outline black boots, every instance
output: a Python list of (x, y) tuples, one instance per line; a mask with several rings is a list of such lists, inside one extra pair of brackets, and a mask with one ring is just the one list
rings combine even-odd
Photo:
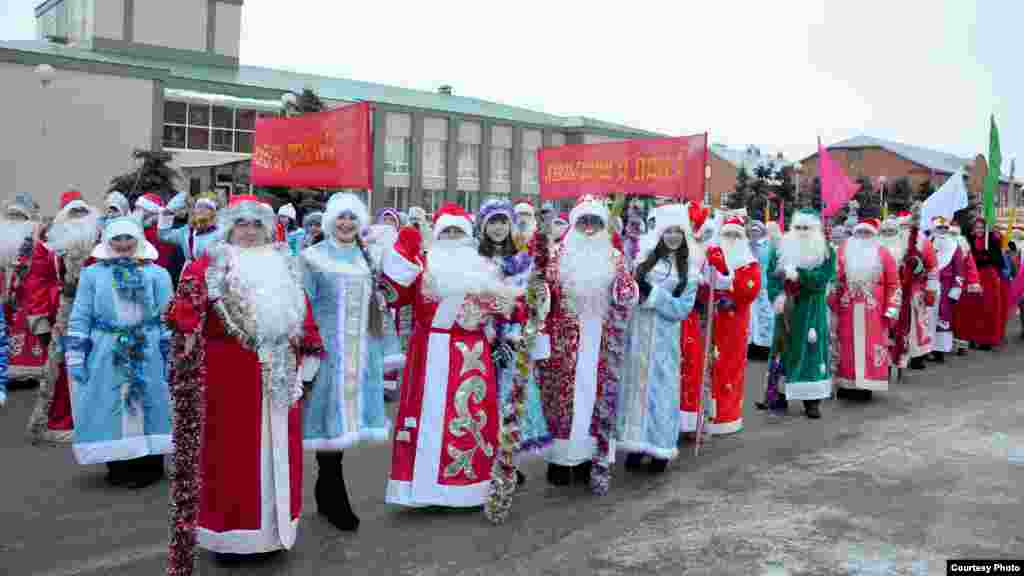
[(643, 464), (644, 454), (639, 452), (632, 452), (627, 455), (625, 462), (625, 468), (628, 470), (637, 470), (642, 468)]
[(152, 455), (128, 460), (107, 462), (108, 471), (105, 478), (108, 483), (115, 486), (124, 486), (135, 489), (143, 488), (158, 482), (163, 478), (164, 470), (163, 455)]
[(805, 400), (804, 403), (805, 413), (807, 417), (813, 419), (817, 419), (821, 418), (820, 407), (819, 409), (820, 400)]
[(572, 480), (572, 469), (571, 467), (554, 464), (549, 463), (547, 471), (547, 479), (548, 483), (557, 486), (566, 486), (570, 484)]
[(316, 456), (318, 467), (318, 475), (315, 487), (315, 497), (319, 513), (326, 516), (329, 523), (338, 529), (344, 531), (354, 531), (358, 529), (360, 520), (353, 512), (348, 496), (344, 478), (342, 461), (343, 452), (327, 452), (317, 451)]
[(945, 353), (940, 351), (933, 351), (931, 358), (934, 362), (941, 364), (945, 362), (944, 355), (945, 357)]
[(590, 481), (592, 468), (593, 464), (592, 461), (587, 461), (578, 465), (573, 468), (573, 479), (575, 483), (589, 485)]
[(913, 370), (925, 370), (925, 364), (923, 356), (919, 356), (914, 358), (910, 360), (909, 367)]

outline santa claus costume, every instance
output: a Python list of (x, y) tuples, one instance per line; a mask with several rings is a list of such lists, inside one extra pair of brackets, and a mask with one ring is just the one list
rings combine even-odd
[(0, 222), (0, 304), (6, 321), (9, 347), (6, 375), (13, 382), (39, 381), (43, 376), (47, 355), (46, 347), (28, 327), (28, 303), (30, 299), (26, 289), (26, 282), (31, 266), (36, 236), (43, 230), (39, 220), (39, 207), (28, 194), (18, 194), (5, 208), (5, 217)]
[[(718, 247), (724, 255), (726, 273), (722, 273), (717, 269), (708, 272), (714, 276), (716, 305), (713, 327), (713, 347), (712, 396), (715, 408), (714, 416), (707, 426), (708, 433), (712, 435), (728, 434), (741, 431), (743, 427), (743, 409), (747, 360), (747, 343), (749, 339), (751, 308), (761, 290), (761, 267), (751, 251), (744, 220), (738, 216), (732, 216), (726, 219), (718, 235)], [(709, 255), (709, 262), (714, 263), (719, 257)]]
[(130, 209), (130, 204), (128, 199), (121, 191), (114, 190), (109, 193), (106, 198), (104, 204), (105, 209), (104, 211), (102, 224), (105, 225), (105, 220), (107, 220), (129, 215)]
[(227, 241), (218, 243), (186, 267), (166, 319), (174, 332), (170, 384), (174, 408), (174, 460), (176, 473), (172, 480), (172, 531), (168, 574), (191, 574), (194, 544), (218, 553), (249, 554), (289, 549), (294, 545), (302, 504), (302, 399), (304, 383), (314, 380), (324, 349), (302, 286), (301, 270), (285, 244), (270, 244), (275, 226), (273, 209), (253, 196), (235, 196), (219, 220)]
[(931, 308), (931, 324), (934, 329), (933, 359), (943, 363), (945, 354), (953, 352), (955, 348), (953, 329), (953, 318), (954, 310), (964, 290), (965, 284), (965, 263), (957, 239), (950, 234), (949, 223), (944, 217), (936, 216), (932, 223), (932, 242), (935, 248), (940, 287), (936, 302)]
[[(681, 325), (680, 336), (680, 347), (682, 351), (682, 362), (680, 376), (680, 431), (688, 442), (694, 440), (698, 419), (698, 411), (703, 391), (705, 364), (705, 349), (706, 301), (702, 304), (698, 298), (695, 304), (695, 313), (691, 313)], [(695, 240), (694, 248), (689, 255), (691, 266), (697, 270), (699, 282), (706, 285), (707, 244), (704, 239), (713, 233), (713, 221), (710, 217), (710, 209), (695, 203), (687, 203), (687, 209)]]
[(775, 340), (772, 356), (779, 354), (785, 379), (780, 391), (781, 404), (784, 409), (790, 400), (803, 400), (807, 417), (814, 419), (821, 418), (819, 402), (831, 396), (832, 388), (830, 341), (826, 292), (835, 274), (835, 256), (824, 235), (820, 215), (811, 209), (802, 209), (793, 218), (790, 231), (785, 234), (769, 269), (769, 295), (772, 299), (777, 313), (783, 315), (782, 323), (775, 327), (780, 332)]
[(154, 483), (164, 476), (163, 457), (171, 448), (171, 424), (166, 369), (170, 334), (162, 318), (172, 295), (172, 285), (167, 271), (153, 263), (158, 255), (156, 249), (145, 240), (140, 222), (131, 216), (107, 218), (101, 242), (92, 252), (95, 263), (82, 271), (68, 325), (65, 349), (75, 423), (72, 449), (76, 460), (81, 465), (107, 463), (109, 483), (137, 488)]
[(865, 391), (868, 396), (874, 391), (888, 390), (890, 364), (889, 349), (889, 326), (899, 318), (901, 295), (897, 263), (886, 248), (882, 247), (878, 239), (880, 224), (879, 219), (869, 218), (863, 220), (853, 228), (853, 236), (842, 244), (837, 255), (837, 278), (828, 300), (836, 320), (835, 333), (839, 354), (834, 376), (840, 398), (849, 396), (848, 390)]
[(629, 318), (639, 296), (637, 284), (627, 267), (621, 250), (613, 246), (608, 207), (602, 199), (584, 194), (570, 213), (570, 230), (549, 263), (547, 277), (551, 294), (551, 309), (546, 328), (552, 339), (551, 358), (537, 363), (545, 414), (554, 440), (545, 457), (549, 464), (547, 481), (556, 485), (567, 485), (571, 480), (574, 467), (576, 480), (588, 484), (595, 494), (605, 494), (609, 488), (611, 464), (614, 460), (614, 439), (618, 391)]
[(901, 310), (899, 319), (892, 327), (891, 360), (900, 370), (909, 366), (914, 369), (924, 369), (924, 356), (931, 354), (932, 342), (928, 309), (935, 301), (938, 285), (934, 249), (921, 231), (911, 225), (914, 221), (908, 212), (903, 212), (881, 224), (880, 242), (891, 253), (899, 268), (901, 296)]
[(1000, 233), (993, 231), (989, 231), (987, 247), (986, 245), (984, 221), (980, 218), (975, 221), (974, 232), (969, 239), (972, 254), (978, 270), (982, 294), (967, 294), (964, 298), (964, 339), (974, 343), (980, 350), (991, 350), (994, 346), (999, 346), (1005, 333), (1006, 307), (1000, 273), (1003, 263)]
[(28, 295), (27, 309), (29, 329), (48, 347), (47, 362), (35, 406), (28, 425), (28, 437), (34, 442), (71, 443), (73, 424), (71, 399), (64, 354), (64, 340), (81, 270), (92, 262), (91, 253), (99, 238), (99, 213), (83, 201), (80, 192), (71, 191), (61, 195), (61, 207), (47, 235), (46, 243), (36, 242), (32, 259), (32, 265), (25, 282), (25, 290)]
[(649, 469), (656, 473), (664, 471), (667, 463), (678, 455), (680, 365), (681, 355), (679, 335), (681, 322), (690, 315), (696, 296), (699, 283), (699, 269), (691, 268), (688, 255), (695, 246), (686, 205), (676, 204), (657, 207), (657, 227), (651, 232), (656, 243), (640, 254), (634, 274), (640, 290), (640, 301), (630, 320), (622, 377), (616, 430), (617, 448), (628, 453), (626, 464), (627, 469), (640, 469), (644, 457), (651, 456)]
[(516, 299), (524, 291), (507, 287), (476, 251), (472, 238), (473, 227), (468, 214), (456, 204), (448, 203), (434, 215), (434, 236), (429, 253), (423, 258), (419, 230), (403, 227), (392, 250), (383, 255), (382, 272), (389, 289), (387, 300), (392, 307), (413, 305), (416, 322), (409, 344), (394, 432), (391, 469), (386, 490), (386, 502), (406, 506), (478, 507), (487, 499), (498, 438), (498, 397), (496, 373), (483, 325), (490, 316), (509, 317), (516, 308)]
[(170, 271), (175, 250), (175, 246), (161, 241), (159, 238), (158, 223), (160, 215), (165, 208), (165, 204), (159, 195), (152, 193), (146, 193), (136, 200), (135, 207), (138, 218), (142, 221), (146, 240), (157, 249), (158, 255), (155, 263), (166, 270)]
[(346, 489), (342, 459), (343, 450), (362, 442), (387, 442), (391, 425), (384, 406), (382, 350), (379, 344), (383, 328), (383, 299), (376, 291), (376, 263), (360, 237), (360, 232), (369, 222), (366, 206), (355, 195), (344, 193), (331, 196), (324, 217), (327, 240), (301, 252), (305, 288), (325, 347), (327, 360), (303, 403), (303, 447), (316, 453), (319, 471), (315, 492), (318, 509), (339, 530), (356, 530), (360, 519), (353, 513)]

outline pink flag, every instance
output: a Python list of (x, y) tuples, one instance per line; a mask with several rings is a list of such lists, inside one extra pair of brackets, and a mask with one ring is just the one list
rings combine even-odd
[(860, 185), (850, 180), (836, 161), (831, 158), (827, 151), (821, 144), (820, 139), (818, 143), (819, 157), (819, 170), (822, 198), (824, 206), (823, 217), (830, 218), (858, 192)]

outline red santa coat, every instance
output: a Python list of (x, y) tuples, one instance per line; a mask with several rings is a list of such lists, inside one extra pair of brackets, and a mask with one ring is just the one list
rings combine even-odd
[(169, 270), (172, 259), (177, 248), (174, 244), (165, 243), (160, 241), (158, 227), (154, 225), (145, 229), (145, 239), (149, 242), (157, 249), (158, 253), (156, 264), (165, 269)]
[(749, 335), (751, 306), (758, 296), (761, 286), (761, 271), (759, 263), (754, 261), (733, 270), (730, 286), (726, 289), (716, 289), (715, 294), (717, 302), (714, 324), (712, 394), (715, 404), (715, 416), (706, 429), (712, 434), (726, 434), (740, 431), (744, 425), (742, 417), (747, 359), (747, 344)]
[(26, 284), (31, 266), (35, 243), (30, 237), (23, 246), (21, 252), (12, 264), (2, 271), (0, 294), (0, 301), (3, 305), (9, 340), (8, 378), (13, 381), (42, 379), (47, 358), (47, 351), (38, 338), (29, 328), (28, 318), (30, 297)]
[[(691, 313), (681, 326), (680, 335), (682, 356), (681, 371), (680, 432), (695, 432), (697, 425), (697, 415), (700, 398), (702, 392), (704, 372), (704, 349), (703, 318), (707, 295), (702, 291), (698, 296), (697, 305), (701, 305), (700, 310), (695, 306), (695, 313)], [(704, 296), (704, 301), (699, 300)]]
[(878, 259), (881, 267), (877, 280), (864, 284), (851, 282), (846, 274), (845, 243), (838, 252), (837, 277), (835, 288), (827, 301), (835, 314), (836, 323), (835, 331), (839, 353), (834, 380), (839, 387), (883, 391), (888, 389), (889, 370), (891, 363), (889, 351), (889, 334), (890, 318), (898, 318), (902, 298), (897, 264), (889, 251), (883, 247), (878, 247)]
[[(167, 320), (178, 336), (170, 385), (175, 406), (175, 462), (180, 474), (171, 490), (180, 515), (197, 514), (196, 530), (200, 546), (216, 552), (246, 554), (266, 552), (293, 546), (302, 503), (302, 452), (301, 400), (286, 409), (273, 406), (264, 389), (259, 357), (226, 330), (207, 295), (206, 273), (212, 262), (207, 254), (184, 269), (177, 293), (167, 313)], [(304, 356), (322, 354), (322, 342), (307, 301), (300, 354)], [(187, 492), (198, 487), (198, 510), (188, 510), (187, 503), (196, 501)], [(183, 561), (174, 551), (177, 534), (172, 537), (172, 567)], [(188, 389), (197, 391), (199, 396), (189, 396)]]
[[(50, 251), (43, 242), (37, 241), (33, 250), (31, 265), (25, 283), (25, 292), (28, 297), (26, 313), (28, 329), (36, 335), (49, 333), (51, 340), (43, 376), (41, 380), (36, 404), (28, 426), (28, 433), (32, 440), (61, 443), (71, 443), (73, 424), (70, 390), (63, 351), (59, 348), (66, 329), (74, 298), (74, 293), (65, 293), (65, 278), (68, 273), (66, 259)], [(81, 264), (81, 270), (93, 263), (93, 259), (89, 257)]]
[(900, 318), (894, 330), (891, 352), (891, 360), (900, 368), (907, 368), (910, 359), (926, 355), (932, 352), (932, 334), (929, 307), (935, 303), (939, 286), (936, 255), (933, 245), (919, 233), (917, 247), (917, 252), (923, 263), (923, 271), (915, 274), (906, 255), (899, 266), (901, 293), (901, 307)]
[(407, 506), (477, 507), (484, 504), (488, 495), (493, 461), (498, 448), (498, 398), (496, 372), (491, 359), (491, 349), (484, 332), (484, 321), (489, 317), (524, 320), (514, 301), (494, 296), (474, 296), (437, 298), (425, 291), (421, 260), (409, 260), (394, 249), (385, 254), (382, 265), (389, 305), (395, 308), (412, 305), (415, 322), (409, 341), (394, 432), (391, 469), (386, 491), (386, 502)]
[(972, 253), (970, 249), (964, 250), (964, 243), (960, 246), (963, 257), (964, 267), (964, 283), (965, 287), (959, 300), (954, 306), (953, 317), (953, 326), (954, 338), (957, 348), (967, 349), (969, 338), (969, 319), (971, 296), (976, 295), (980, 296), (983, 292), (979, 273)]
[(999, 271), (1002, 265), (1001, 242), (1001, 235), (993, 230), (990, 234), (988, 249), (985, 248), (985, 239), (983, 235), (970, 237), (971, 249), (978, 270), (982, 293), (969, 293), (961, 299), (961, 308), (964, 315), (961, 326), (964, 339), (979, 345), (996, 346), (1000, 345), (1005, 334), (1005, 327), (1008, 307), (1004, 299), (1006, 295)]

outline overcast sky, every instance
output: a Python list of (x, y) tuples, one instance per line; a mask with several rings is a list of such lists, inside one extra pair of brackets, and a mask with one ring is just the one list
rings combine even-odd
[[(570, 0), (358, 2), (330, 0), (246, 0), (243, 12), (241, 63), (431, 90), (448, 83), (459, 94), (566, 115), (583, 115), (677, 135), (709, 131), (712, 141), (740, 147), (752, 143), (795, 159), (814, 152), (818, 135), (827, 144), (861, 133), (969, 156), (988, 150), (988, 115), (995, 113), (1001, 133), (1004, 159), (1024, 150), (1024, 75), (1020, 35), (1024, 20), (1024, 3), (1007, 0), (815, 0), (687, 2), (579, 2)], [(26, 39), (34, 36), (33, 0), (1, 0), (0, 39)]]

